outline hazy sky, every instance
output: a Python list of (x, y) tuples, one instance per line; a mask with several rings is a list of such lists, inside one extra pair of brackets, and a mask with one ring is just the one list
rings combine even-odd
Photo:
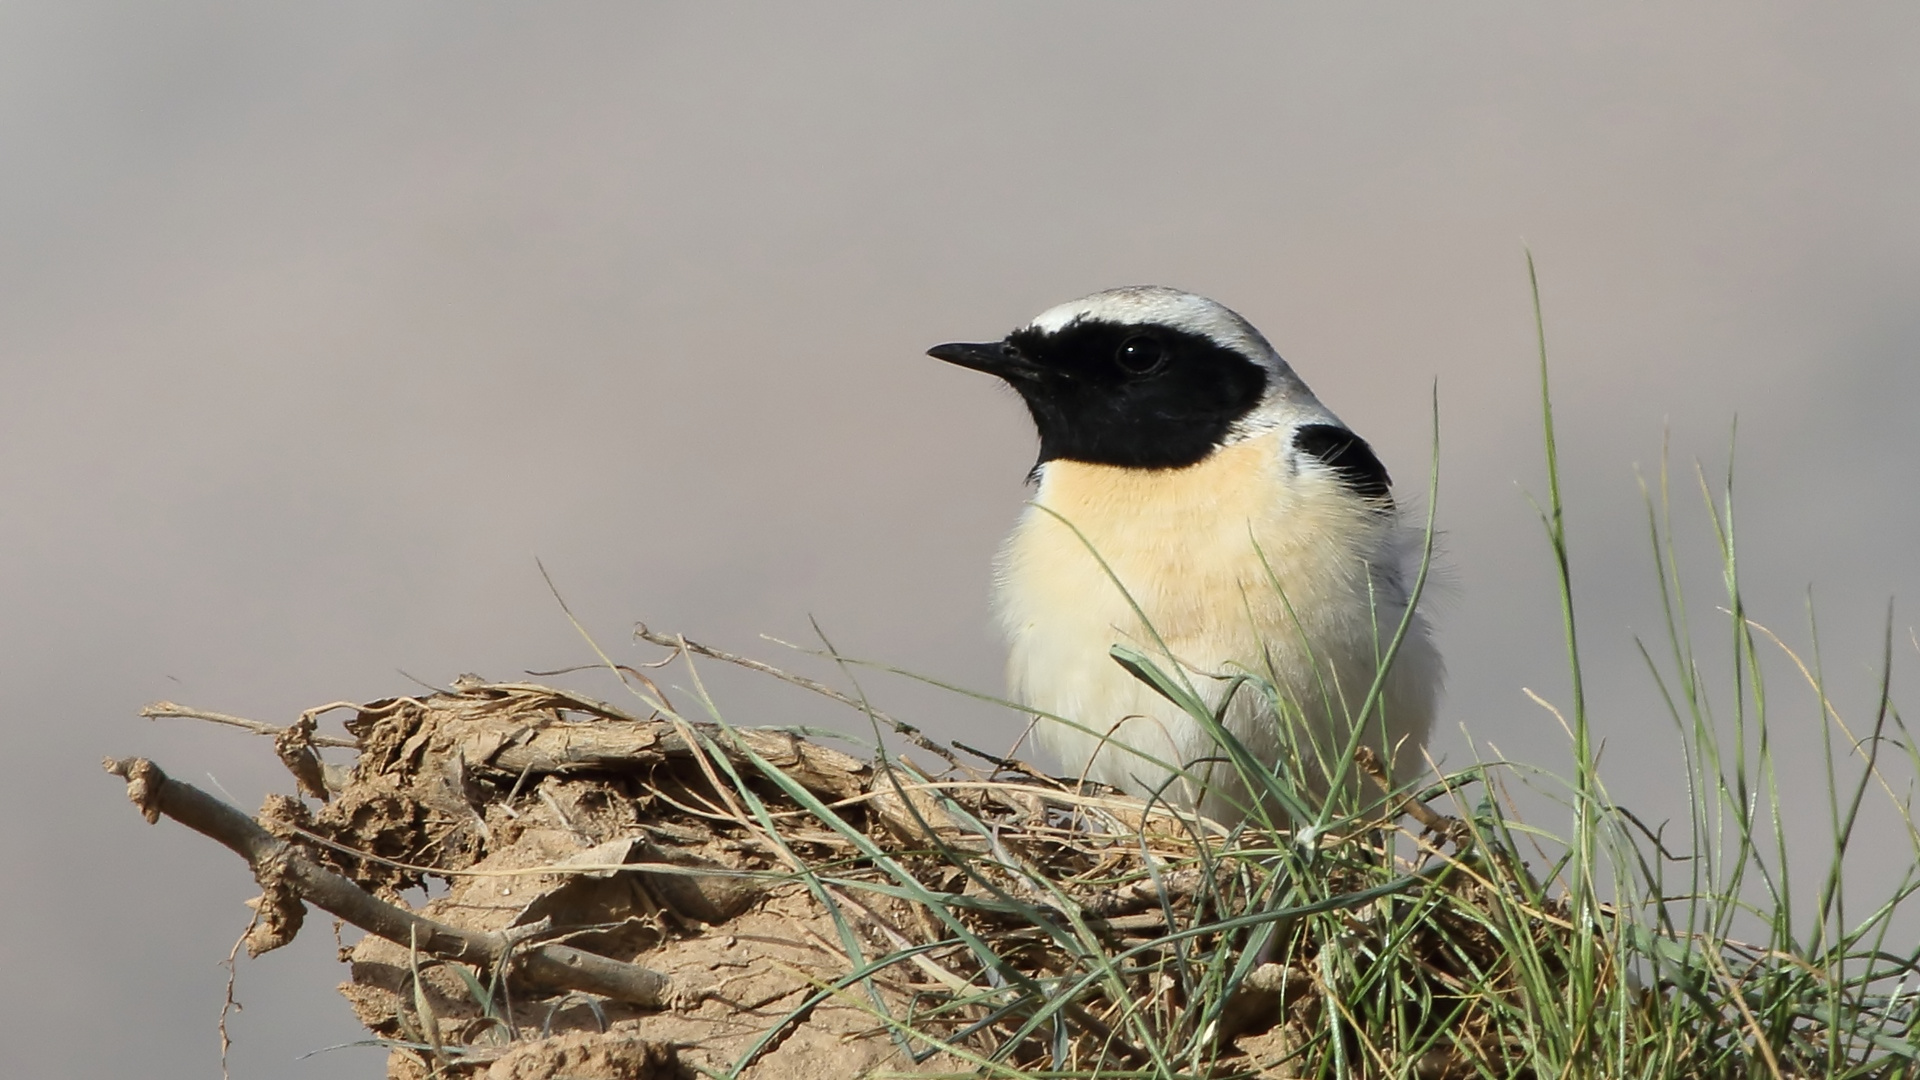
[[(928, 344), (996, 336), (1051, 304), (1118, 283), (1165, 282), (1215, 296), (1259, 325), (1327, 404), (1374, 444), (1406, 492), (1424, 489), (1437, 385), (1445, 578), (1435, 616), (1452, 675), (1435, 750), (1460, 764), (1474, 747), (1564, 769), (1566, 738), (1521, 689), (1567, 698), (1550, 561), (1527, 496), (1545, 491), (1523, 242), (1540, 261), (1595, 720), (1615, 796), (1657, 818), (1682, 808), (1674, 743), (1632, 642), (1660, 618), (1635, 470), (1654, 471), (1668, 430), (1676, 462), (1721, 473), (1737, 415), (1738, 519), (1753, 614), (1804, 646), (1809, 587), (1841, 707), (1867, 709), (1887, 598), (1897, 597), (1897, 693), (1916, 668), (1910, 599), (1920, 594), (1920, 10), (1909, 4), (1500, 5), (715, 5), (416, 3), (133, 3), (15, 0), (0, 5), (0, 669), (13, 778), (0, 791), (0, 1027), (11, 1075), (206, 1077), (217, 1069), (221, 968), (255, 890), (239, 860), (175, 825), (145, 826), (97, 760), (137, 752), (251, 807), (289, 782), (258, 739), (134, 714), (157, 697), (282, 722), (315, 703), (386, 696), (473, 670), (496, 678), (592, 660), (538, 575), (539, 558), (591, 632), (620, 660), (653, 658), (627, 641), (635, 620), (780, 660), (760, 634), (811, 642), (810, 615), (848, 652), (993, 692), (1002, 660), (985, 609), (989, 559), (1021, 503), (1034, 442), (1018, 400), (987, 380), (922, 357)], [(295, 1055), (357, 1037), (323, 920), (296, 947), (240, 967), (234, 1076), (314, 1078), (377, 1075), (380, 1051)], [(969, 742), (1005, 743), (1017, 725), (988, 707), (877, 675), (865, 682), (882, 706)], [(858, 721), (787, 693), (716, 674), (721, 706), (740, 723)], [(1678, 503), (1701, 623), (1719, 598), (1695, 488), (1683, 474)], [(1793, 770), (1818, 746), (1815, 714), (1778, 667), (1778, 721)], [(1816, 840), (1824, 804), (1807, 771), (1785, 778)], [(1888, 830), (1866, 857), (1898, 865), (1909, 849)]]

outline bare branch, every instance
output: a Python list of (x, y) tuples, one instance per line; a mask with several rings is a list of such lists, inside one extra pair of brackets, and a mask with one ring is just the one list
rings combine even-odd
[(669, 1007), (679, 994), (668, 975), (564, 945), (516, 945), (504, 935), (464, 929), (435, 921), (375, 898), (349, 880), (318, 865), (295, 846), (273, 835), (249, 816), (189, 784), (170, 779), (157, 765), (143, 757), (104, 761), (107, 771), (128, 781), (128, 795), (150, 823), (164, 815), (219, 842), (246, 859), (263, 888), (262, 907), (274, 901), (276, 891), (289, 890), (293, 900), (309, 902), (378, 937), (442, 958), (485, 968), (510, 960), (519, 973), (538, 986), (587, 992), (649, 1008)]

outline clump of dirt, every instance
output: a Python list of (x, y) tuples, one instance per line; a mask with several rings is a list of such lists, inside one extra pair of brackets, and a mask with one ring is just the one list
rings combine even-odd
[[(1440, 1003), (1407, 1021), (1424, 1076), (1467, 1075), (1491, 1005), (1462, 991), (1464, 973), (1497, 969), (1500, 945), (1480, 934), (1498, 897), (1483, 877), (1442, 858), (1417, 874), (1398, 870), (1381, 831), (1403, 812), (1422, 822), (1422, 861), (1463, 840), (1462, 824), (1409, 799), (1336, 835), (1234, 829), (967, 749), (979, 766), (881, 713), (869, 714), (942, 764), (926, 769), (902, 757), (858, 757), (789, 731), (690, 724), (663, 705), (643, 715), (551, 687), (463, 678), (446, 692), (353, 705), (346, 738), (316, 734), (316, 709), (286, 728), (162, 703), (146, 714), (198, 717), (270, 735), (301, 796), (273, 795), (253, 818), (137, 759), (107, 762), (149, 821), (168, 815), (242, 854), (263, 889), (246, 943), (255, 955), (293, 939), (310, 905), (369, 932), (341, 954), (351, 974), (340, 989), (365, 1027), (389, 1049), (388, 1076), (401, 1080), (736, 1077), (742, 1080), (832, 1080), (876, 1074), (1101, 1074), (1163, 1071), (1177, 1054), (1180, 1076), (1279, 1077), (1313, 1073), (1308, 1055), (1356, 1053), (1334, 1018), (1340, 957), (1392, 954), (1408, 998)], [(354, 751), (350, 768), (324, 759), (329, 747)], [(1551, 911), (1527, 916), (1544, 933)], [(1361, 762), (1385, 786), (1375, 758)]]
[[(850, 845), (818, 824), (772, 842), (763, 823), (795, 818), (797, 806), (768, 778), (745, 779), (738, 767), (765, 760), (824, 801), (867, 796), (876, 771), (861, 759), (781, 733), (739, 732), (733, 755), (708, 740), (727, 736), (659, 718), (643, 719), (546, 687), (465, 682), (453, 693), (372, 703), (347, 724), (362, 750), (344, 786), (303, 829), (330, 868), (391, 899), (433, 881), (446, 887), (419, 910), (431, 919), (535, 942), (564, 944), (664, 973), (675, 990), (667, 1009), (515, 984), (517, 980), (421, 958), (418, 949), (370, 935), (347, 951), (352, 979), (341, 987), (362, 1022), (378, 1036), (427, 1046), (393, 1051), (390, 1076), (669, 1077), (747, 1065), (741, 1076), (855, 1076), (879, 1067), (915, 1067), (865, 1003), (829, 998), (801, 1011), (818, 988), (847, 974), (845, 932), (794, 869), (847, 859)], [(856, 804), (845, 815), (864, 830), (871, 808)], [(742, 798), (760, 801), (765, 816), (755, 817)], [(871, 926), (855, 937), (874, 942)]]
[[(980, 771), (944, 767), (938, 779), (909, 763), (859, 758), (784, 731), (696, 726), (659, 712), (644, 717), (550, 687), (464, 679), (448, 692), (367, 703), (345, 724), (357, 756), (350, 769), (320, 765), (310, 715), (285, 730), (260, 725), (313, 800), (273, 796), (256, 821), (266, 830), (249, 844), (197, 823), (166, 800), (190, 789), (146, 762), (108, 763), (134, 783), (134, 801), (200, 828), (248, 856), (264, 888), (251, 951), (278, 947), (299, 930), (304, 898), (374, 930), (342, 953), (352, 974), (340, 988), (363, 1025), (390, 1046), (391, 1078), (690, 1077), (700, 1073), (795, 1080), (853, 1077), (876, 1071), (970, 1072), (1021, 1023), (1018, 1009), (993, 1015), (994, 988), (1069, 967), (1034, 919), (1078, 920), (1094, 946), (1120, 948), (1165, 931), (1173, 908), (1190, 909), (1200, 881), (1195, 871), (1144, 872), (1156, 849), (1172, 863), (1191, 856), (1190, 822), (1112, 793), (1056, 782), (1006, 761)], [(1030, 1035), (1014, 1058), (1033, 1063), (1066, 1041), (1087, 1043), (1087, 1061), (1111, 1055), (1109, 1023), (1078, 1003)], [(585, 953), (657, 980), (658, 992), (599, 994), (568, 985), (566, 966)], [(315, 889), (337, 875), (367, 898), (332, 907)]]

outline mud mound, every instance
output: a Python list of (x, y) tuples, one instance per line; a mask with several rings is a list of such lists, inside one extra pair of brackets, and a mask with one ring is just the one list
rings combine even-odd
[[(252, 820), (139, 759), (107, 762), (150, 818), (173, 816), (247, 856), (264, 888), (248, 943), (255, 954), (292, 940), (308, 902), (370, 932), (347, 952), (352, 978), (340, 988), (366, 1027), (390, 1046), (391, 1077), (679, 1077), (703, 1071), (749, 1078), (846, 1078), (874, 1071), (973, 1072), (986, 1056), (1069, 1069), (1132, 1055), (1112, 1027), (1115, 1011), (1167, 993), (1151, 964), (1136, 964), (1036, 1020), (1032, 988), (1085, 962), (1072, 951), (1118, 955), (1190, 922), (1231, 895), (1231, 883), (1192, 867), (1195, 823), (1109, 792), (1082, 790), (1006, 762), (933, 774), (904, 761), (862, 759), (786, 732), (694, 725), (661, 713), (644, 717), (550, 687), (464, 679), (450, 692), (358, 705), (344, 740), (314, 735), (316, 711), (286, 730), (163, 704), (149, 714), (200, 716), (270, 733), (307, 799), (275, 795)], [(358, 755), (348, 770), (321, 761), (319, 748), (349, 745)]]

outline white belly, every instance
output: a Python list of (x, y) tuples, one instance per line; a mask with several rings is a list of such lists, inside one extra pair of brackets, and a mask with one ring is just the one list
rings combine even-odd
[[(1039, 490), (1003, 551), (996, 595), (999, 618), (1010, 642), (1009, 678), (1015, 698), (1043, 715), (1035, 735), (1068, 772), (1142, 794), (1163, 790), (1171, 800), (1229, 822), (1246, 816), (1247, 796), (1228, 766), (1207, 766), (1222, 755), (1201, 724), (1114, 662), (1108, 650), (1122, 642), (1146, 654), (1177, 679), (1183, 675), (1215, 711), (1234, 674), (1254, 675), (1278, 690), (1279, 709), (1259, 685), (1241, 685), (1226, 716), (1227, 727), (1265, 766), (1281, 765), (1309, 791), (1324, 795), (1327, 785), (1315, 761), (1337, 761), (1402, 614), (1399, 555), (1391, 517), (1359, 506), (1324, 472), (1292, 469), (1278, 432), (1227, 447), (1196, 466), (1175, 470), (1133, 470), (1058, 460), (1044, 465)], [(1400, 762), (1401, 774), (1420, 765), (1441, 671), (1423, 624), (1416, 620), (1394, 664), (1365, 742)]]

